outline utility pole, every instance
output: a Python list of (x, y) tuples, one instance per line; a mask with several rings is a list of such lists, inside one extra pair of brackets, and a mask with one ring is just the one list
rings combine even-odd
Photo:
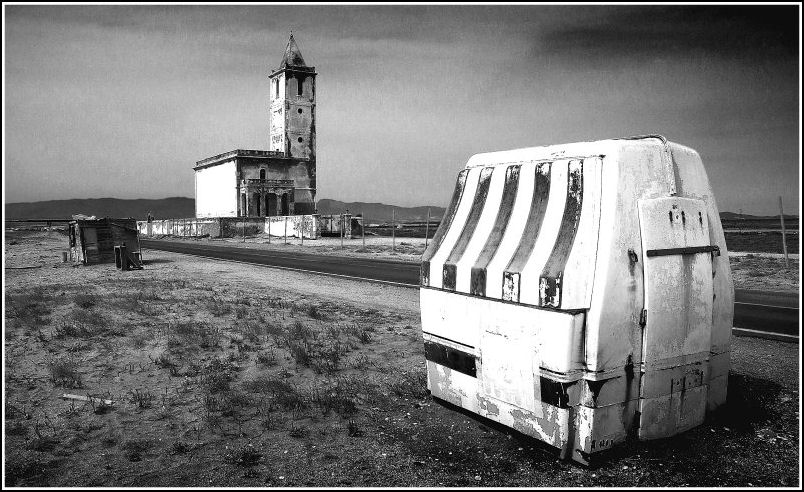
[(396, 252), (395, 251), (395, 209), (392, 208), (392, 251)]
[(365, 223), (366, 223), (364, 214), (361, 210), (361, 220), (362, 238), (363, 248), (365, 251)]
[(789, 263), (787, 247), (786, 242), (786, 233), (784, 221), (784, 217), (782, 201), (782, 197), (779, 196), (780, 220), (781, 221), (782, 237), (783, 250), (785, 259), (785, 264), (786, 268), (789, 268)]
[(428, 206), (427, 214), (427, 218), (425, 236), (425, 249), (427, 248), (428, 244), (429, 229), (430, 215), (430, 209)]

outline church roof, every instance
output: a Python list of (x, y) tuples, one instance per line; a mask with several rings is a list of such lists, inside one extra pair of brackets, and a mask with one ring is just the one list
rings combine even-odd
[(289, 39), (282, 61), (280, 65), (280, 69), (288, 67), (307, 67), (302, 56), (297, 44), (296, 43), (292, 33), (291, 32)]

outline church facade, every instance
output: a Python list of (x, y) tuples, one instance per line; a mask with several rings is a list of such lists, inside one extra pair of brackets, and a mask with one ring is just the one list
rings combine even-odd
[(196, 217), (257, 217), (313, 214), (315, 210), (316, 175), (315, 131), (316, 105), (315, 68), (307, 66), (291, 33), (280, 67), (269, 74), (269, 150), (233, 150), (198, 161), (194, 168)]

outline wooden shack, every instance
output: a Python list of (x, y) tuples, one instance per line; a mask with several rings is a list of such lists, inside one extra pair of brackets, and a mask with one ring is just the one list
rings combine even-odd
[(109, 217), (101, 219), (73, 220), (69, 224), (69, 239), (71, 260), (76, 263), (90, 264), (115, 262), (115, 246), (124, 246), (133, 264), (139, 266), (141, 263), (139, 253), (140, 249), (136, 219), (114, 219)]

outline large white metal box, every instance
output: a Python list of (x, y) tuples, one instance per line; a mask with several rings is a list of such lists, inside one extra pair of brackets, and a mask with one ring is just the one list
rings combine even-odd
[(560, 449), (562, 456), (584, 463), (632, 435), (644, 440), (670, 436), (700, 424), (707, 413), (726, 401), (733, 308), (733, 288), (727, 252), (717, 207), (700, 157), (694, 150), (669, 142), (659, 135), (512, 150), (474, 155), (459, 174), (453, 196), (437, 232), (423, 257), (421, 273), (421, 313), (429, 389), (434, 397), (532, 436)]

